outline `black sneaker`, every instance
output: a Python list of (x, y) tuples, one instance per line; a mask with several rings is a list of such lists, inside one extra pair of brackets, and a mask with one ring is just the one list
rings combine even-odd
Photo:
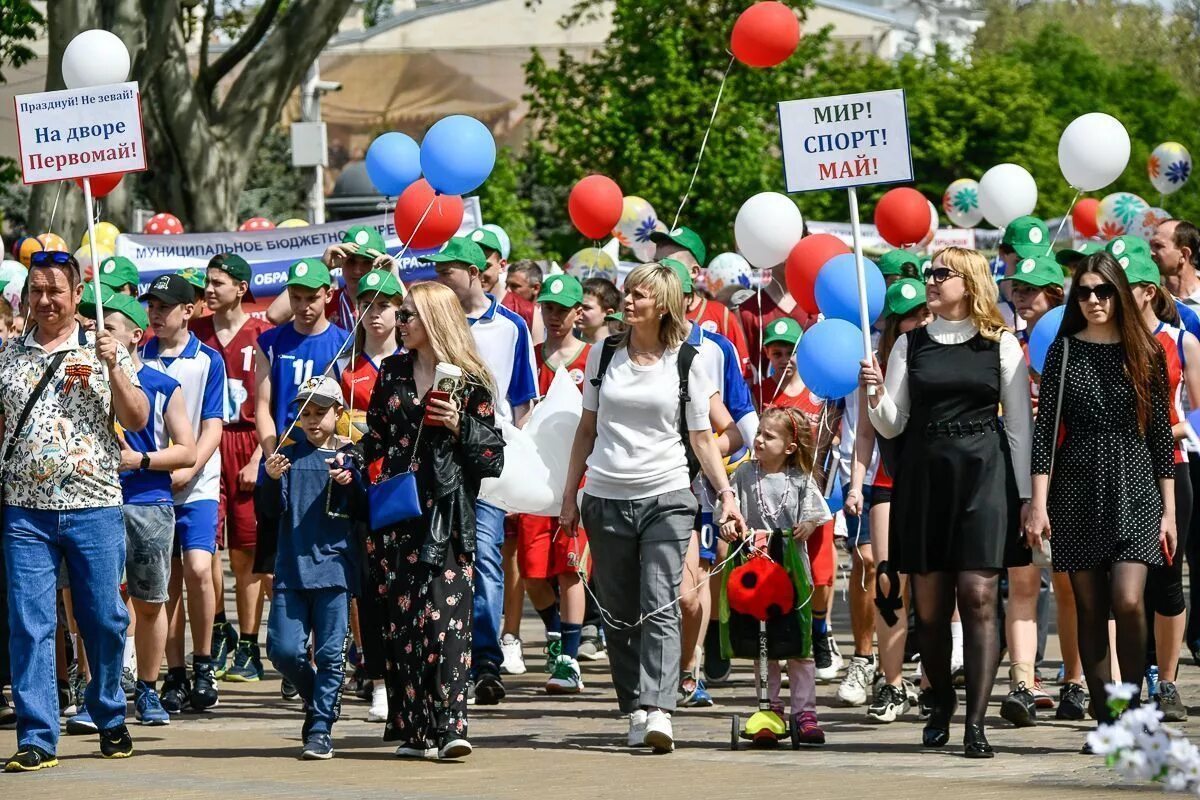
[(191, 709), (198, 712), (204, 711), (218, 704), (218, 694), (213, 662), (195, 660), (193, 670), (193, 683), (190, 701)]
[(100, 748), (102, 756), (106, 758), (127, 758), (133, 755), (133, 742), (126, 726), (122, 724), (102, 731), (100, 735)]
[(1056, 719), (1062, 720), (1077, 721), (1083, 720), (1087, 715), (1087, 697), (1084, 689), (1081, 685), (1074, 683), (1065, 683), (1060, 690), (1060, 698), (1056, 712)]
[(223, 676), (223, 680), (230, 682), (256, 682), (262, 679), (264, 672), (258, 643), (246, 640), (239, 640), (236, 645), (232, 663)]
[(1159, 709), (1163, 714), (1163, 720), (1169, 722), (1183, 722), (1188, 720), (1188, 711), (1180, 696), (1175, 683), (1161, 680), (1158, 684), (1158, 691), (1153, 698)]
[[(832, 650), (829, 633), (813, 633), (812, 649), (815, 666), (816, 673), (828, 672), (832, 667)], [(818, 681), (822, 680), (818, 674)]]
[(49, 753), (35, 745), (27, 745), (19, 748), (17, 752), (6, 762), (4, 769), (5, 773), (31, 772), (58, 766), (58, 761), (55, 755)]
[(495, 665), (482, 664), (478, 672), (478, 677), (475, 684), (475, 705), (497, 705), (504, 699), (506, 692), (498, 670)]
[(924, 719), (929, 718), (936, 702), (936, 695), (931, 686), (920, 690), (918, 697), (918, 706), (919, 718)]
[(0, 727), (6, 727), (15, 725), (17, 716), (14, 708), (11, 706), (6, 694), (0, 690)]
[(213, 625), (211, 637), (211, 657), (214, 668), (214, 674), (219, 680), (225, 674), (229, 657), (238, 643), (238, 634), (232, 623), (227, 621), (223, 623), (217, 623)]
[(282, 699), (289, 701), (294, 701), (299, 695), (299, 690), (285, 677), (281, 677), (280, 692)]
[(181, 680), (172, 679), (169, 675), (164, 682), (160, 698), (163, 708), (170, 714), (179, 714), (186, 708), (191, 708), (191, 686), (186, 677)]
[(729, 680), (732, 669), (731, 660), (722, 657), (720, 642), (720, 625), (710, 624), (705, 635), (703, 655), (703, 673), (707, 682), (711, 684), (718, 685)]
[(1015, 690), (1011, 691), (1002, 703), (1000, 711), (1002, 717), (1017, 727), (1030, 727), (1036, 725), (1036, 702), (1034, 696), (1025, 683), (1021, 681)]
[(872, 721), (880, 723), (890, 723), (909, 711), (910, 707), (906, 692), (903, 688), (884, 683), (879, 689), (875, 700), (869, 705), (867, 715)]

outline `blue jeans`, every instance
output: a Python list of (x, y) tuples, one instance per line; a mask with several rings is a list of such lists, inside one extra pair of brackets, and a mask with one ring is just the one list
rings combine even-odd
[[(298, 589), (276, 588), (272, 596), (266, 644), (267, 655), (277, 670), (294, 685), (311, 710), (312, 722), (310, 733), (328, 735), (340, 714), (340, 701), (345, 672), (344, 663), (348, 639), (350, 593), (344, 588)], [(309, 661), (307, 650), (310, 634), (313, 640), (313, 664)]]
[(11, 629), (12, 685), (17, 716), (18, 746), (35, 745), (50, 753), (56, 753), (59, 730), (59, 710), (55, 668), (56, 588), (59, 565), (65, 560), (72, 591), (74, 611), (92, 675), (85, 694), (86, 707), (100, 731), (124, 724), (126, 701), (121, 685), (125, 638), (129, 617), (118, 591), (126, 553), (125, 528), (120, 506), (54, 512), (6, 506), (4, 510), (4, 552), (8, 575), (9, 624)]
[(505, 511), (483, 501), (476, 501), (476, 538), (477, 546), (474, 583), (472, 669), (477, 674), (482, 664), (488, 664), (497, 674), (503, 658), (499, 643), (504, 596), (504, 579), (501, 552), (504, 542), (504, 525)]

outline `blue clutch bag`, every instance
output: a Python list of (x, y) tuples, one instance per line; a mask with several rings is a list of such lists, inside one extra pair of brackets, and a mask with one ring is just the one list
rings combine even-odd
[(416, 473), (411, 471), (394, 476), (369, 487), (368, 492), (369, 525), (373, 531), (378, 531), (410, 519), (421, 516), (422, 512), (418, 490)]

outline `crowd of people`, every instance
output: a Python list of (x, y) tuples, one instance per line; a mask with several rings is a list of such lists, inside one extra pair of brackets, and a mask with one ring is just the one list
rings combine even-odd
[[(125, 704), (142, 726), (168, 725), (189, 713), (217, 713), (222, 683), (266, 680), (263, 652), (280, 676), (280, 695), (303, 711), (301, 758), (330, 759), (344, 690), (361, 696), (399, 758), (460, 759), (470, 754), (469, 707), (504, 703), (506, 677), (528, 672), (519, 624), (527, 600), (544, 625), (546, 693), (573, 696), (585, 690), (580, 661), (607, 659), (630, 746), (672, 751), (676, 709), (713, 705), (708, 687), (730, 680), (733, 658), (750, 656), (723, 591), (730, 566), (750, 548), (792, 568), (799, 612), (772, 628), (764, 697), (782, 718), (785, 660), (792, 730), (808, 746), (826, 742), (817, 713), (817, 684), (837, 684), (834, 700), (886, 725), (917, 711), (925, 748), (947, 745), (960, 691), (965, 691), (964, 755), (991, 758), (985, 718), (1003, 654), (1011, 665), (1000, 717), (1020, 728), (1040, 718), (1112, 720), (1104, 688), (1117, 677), (1142, 687), (1170, 721), (1188, 715), (1176, 685), (1183, 644), (1200, 658), (1200, 605), (1183, 591), (1183, 567), (1200, 565), (1200, 536), (1190, 536), (1193, 476), (1200, 466), (1184, 415), (1200, 388), (1200, 230), (1186, 220), (1163, 222), (1149, 242), (1129, 236), (1052, 254), (1046, 224), (1030, 216), (1009, 224), (996, 261), (954, 246), (925, 259), (899, 249), (878, 259), (889, 288), (857, 393), (826, 399), (806, 388), (795, 355), (811, 319), (789, 293), (781, 264), (760, 291), (719, 299), (705, 289), (706, 244), (688, 227), (654, 234), (655, 261), (635, 267), (622, 282), (544, 273), (535, 262), (508, 263), (508, 235), (489, 224), (425, 257), (435, 277), (405, 286), (376, 229), (358, 225), (322, 256), (292, 263), (284, 290), (261, 315), (251, 312), (251, 265), (234, 253), (142, 285), (136, 264), (117, 256), (99, 264), (100, 298), (67, 252), (34, 253), (21, 309), (0, 308), (4, 502), (0, 680), (0, 724), (16, 726), (17, 748), (4, 771), (25, 773), (56, 765), (59, 733), (98, 736), (104, 757), (133, 755)], [(481, 482), (504, 471), (506, 427), (523, 427), (561, 370), (578, 386), (583, 402), (556, 517), (509, 513), (480, 497)], [(847, 552), (851, 656), (844, 660), (830, 626), (839, 546)], [(1062, 327), (1038, 371), (1028, 334), (1056, 306), (1064, 306)], [(1062, 661), (1056, 698), (1042, 674), (1052, 594)], [(225, 608), (226, 568), (233, 577), (233, 609)]]

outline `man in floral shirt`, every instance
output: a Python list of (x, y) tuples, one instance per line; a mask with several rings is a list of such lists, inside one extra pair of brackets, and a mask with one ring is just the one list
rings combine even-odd
[[(78, 265), (66, 252), (38, 252), (31, 263), (27, 287), (32, 329), (0, 350), (0, 408), (6, 445), (14, 445), (3, 470), (3, 546), (9, 584), (11, 649), (26, 656), (13, 664), (12, 686), (17, 714), (18, 752), (4, 765), (7, 772), (33, 771), (55, 765), (59, 726), (55, 675), (56, 587), (59, 565), (65, 560), (75, 601), (75, 613), (93, 675), (85, 696), (88, 711), (100, 732), (101, 754), (112, 759), (132, 755), (132, 743), (124, 722), (126, 701), (120, 683), (128, 616), (118, 591), (125, 560), (125, 529), (121, 509), (122, 491), (118, 476), (120, 451), (113, 420), (129, 431), (143, 429), (150, 411), (128, 353), (108, 332), (86, 333), (74, 318), (83, 292)], [(16, 430), (23, 410), (45, 372), (55, 369), (20, 430)]]

